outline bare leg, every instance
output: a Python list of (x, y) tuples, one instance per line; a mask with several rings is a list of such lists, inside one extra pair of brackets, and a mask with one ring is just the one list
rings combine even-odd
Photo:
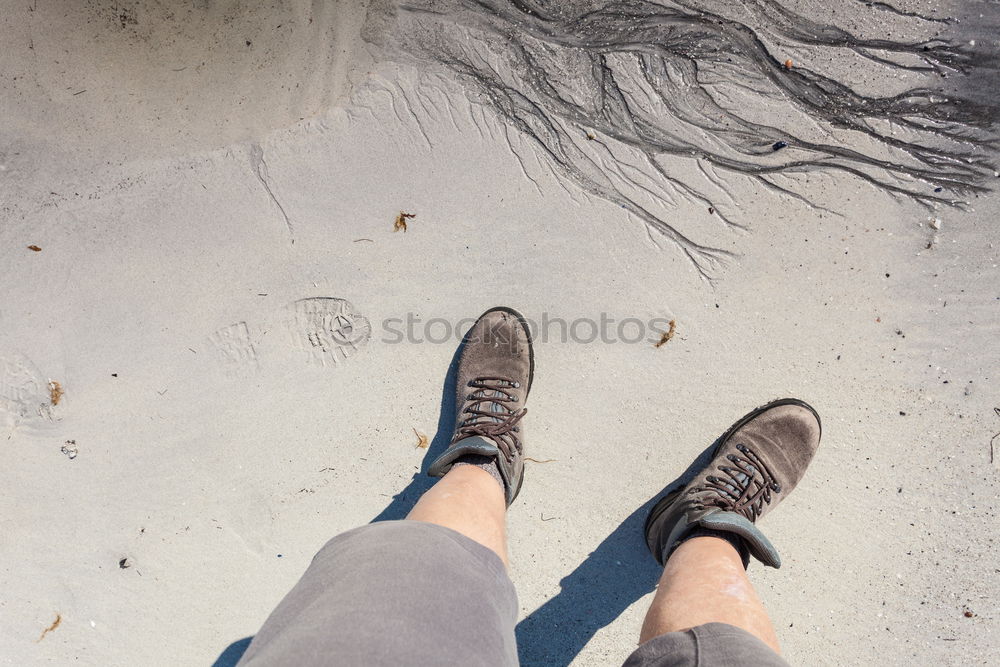
[(671, 554), (660, 579), (657, 592), (645, 618), (640, 637), (640, 643), (665, 633), (686, 630), (698, 625), (713, 622), (727, 623), (747, 631), (760, 639), (777, 652), (781, 650), (771, 622), (748, 578), (736, 549), (725, 540), (713, 537), (695, 537), (684, 542)]
[(503, 490), (493, 477), (478, 467), (466, 465), (452, 467), (448, 473), (424, 494), (406, 518), (408, 520), (421, 521), (440, 525), (456, 531), (494, 551), (507, 566), (508, 562), (507, 556), (505, 523), (506, 505)]

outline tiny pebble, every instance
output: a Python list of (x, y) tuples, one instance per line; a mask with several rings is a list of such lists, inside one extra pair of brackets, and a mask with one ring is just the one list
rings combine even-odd
[(61, 452), (65, 455), (71, 460), (75, 459), (78, 455), (78, 448), (75, 440), (67, 440), (61, 448)]
[(942, 222), (940, 218), (936, 218), (930, 221), (930, 227), (936, 230), (940, 230)]

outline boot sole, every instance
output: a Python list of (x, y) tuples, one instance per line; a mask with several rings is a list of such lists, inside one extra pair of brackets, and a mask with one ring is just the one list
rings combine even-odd
[[(816, 419), (822, 436), (822, 423), (819, 415), (811, 405), (799, 399), (787, 398), (776, 400), (754, 409), (736, 422), (719, 438), (718, 443), (712, 453), (710, 459), (714, 459), (733, 434), (750, 421), (770, 409), (786, 405), (793, 405), (804, 408), (810, 411)], [(684, 489), (686, 484), (672, 489), (651, 508), (644, 525), (644, 536), (651, 553), (653, 550), (649, 543), (650, 528), (669, 507)]]

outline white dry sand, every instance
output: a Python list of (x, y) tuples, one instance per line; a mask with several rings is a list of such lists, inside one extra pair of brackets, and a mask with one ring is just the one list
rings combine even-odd
[[(664, 215), (712, 234), (713, 242), (738, 254), (709, 284), (669, 240), (653, 243), (643, 224), (624, 210), (552, 175), (541, 156), (442, 76), (423, 92), (452, 111), (417, 118), (398, 106), (419, 76), (412, 67), (379, 60), (357, 38), (363, 5), (279, 1), (249, 13), (233, 1), (168, 4), (28, 1), (8, 4), (0, 16), (2, 141), (0, 153), (0, 664), (231, 665), (229, 645), (253, 634), (328, 538), (376, 517), (400, 517), (424, 485), (415, 429), (439, 444), (449, 433), (440, 418), (445, 375), (457, 342), (394, 342), (382, 323), (408, 315), (457, 323), (499, 303), (514, 306), (530, 317), (676, 319), (676, 335), (668, 344), (538, 341), (528, 429), (529, 461), (523, 492), (510, 512), (512, 575), (520, 594), (523, 662), (528, 665), (616, 665), (632, 650), (657, 574), (640, 536), (644, 506), (743, 412), (775, 396), (798, 396), (814, 404), (825, 420), (822, 449), (799, 489), (763, 526), (785, 560), (781, 570), (750, 566), (791, 664), (994, 664), (999, 653), (998, 458), (991, 464), (990, 440), (1000, 429), (997, 371), (1000, 293), (996, 193), (976, 198), (969, 213), (947, 208), (931, 213), (848, 179), (818, 176), (802, 186), (843, 214), (831, 215), (794, 200), (737, 187), (734, 195), (749, 228), (727, 230), (701, 207), (681, 201)], [(414, 213), (406, 232), (392, 232), (399, 211)], [(65, 392), (53, 406), (49, 381)]]

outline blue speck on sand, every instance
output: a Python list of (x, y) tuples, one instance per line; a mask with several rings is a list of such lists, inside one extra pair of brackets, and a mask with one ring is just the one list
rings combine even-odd
[(777, 151), (787, 147), (788, 146), (787, 142), (783, 141), (777, 141), (779, 142), (775, 142), (772, 146), (772, 151)]

